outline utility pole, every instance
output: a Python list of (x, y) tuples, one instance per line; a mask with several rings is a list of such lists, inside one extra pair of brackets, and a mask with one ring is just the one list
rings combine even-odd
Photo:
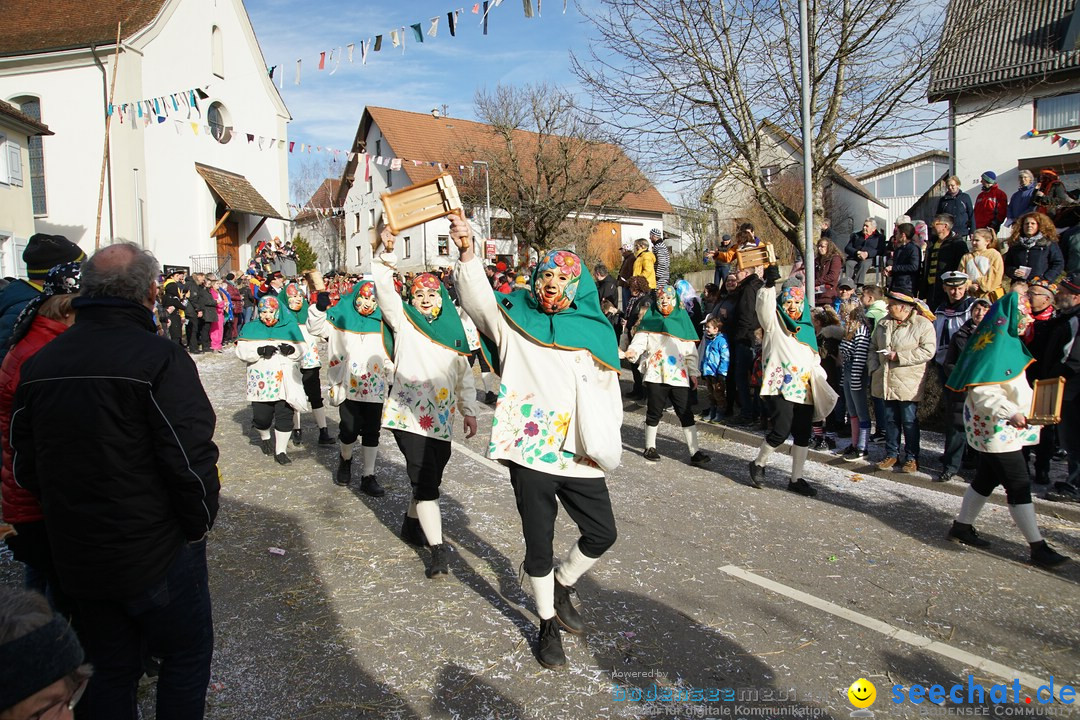
[(812, 155), (811, 151), (812, 133), (812, 118), (810, 104), (810, 73), (809, 64), (808, 11), (807, 0), (800, 0), (800, 48), (803, 164), (804, 202), (804, 240), (805, 292), (812, 305), (814, 304), (816, 283), (814, 268), (813, 211), (812, 177)]
[(486, 214), (485, 215), (485, 255), (486, 253), (486, 242), (491, 240), (491, 212), (489, 166), (487, 161), (472, 160), (474, 166), (479, 165), (483, 166), (485, 173)]

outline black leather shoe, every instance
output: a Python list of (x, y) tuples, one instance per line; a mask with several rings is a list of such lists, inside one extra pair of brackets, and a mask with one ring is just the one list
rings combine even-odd
[(954, 521), (947, 535), (947, 539), (971, 546), (981, 548), (988, 547), (991, 543), (986, 540), (981, 538), (971, 524), (964, 524)]
[(564, 669), (567, 664), (566, 656), (562, 644), (558, 620), (554, 617), (546, 620), (541, 620), (540, 627), (537, 654), (538, 660), (543, 667), (550, 669)]
[(445, 544), (440, 544), (431, 546), (431, 562), (426, 572), (427, 578), (434, 578), (448, 575), (448, 569), (447, 548)]
[(937, 475), (932, 478), (932, 482), (942, 483), (946, 483), (950, 482), (955, 479), (958, 479), (957, 475), (953, 473), (947, 471), (943, 471)]
[(351, 458), (347, 460), (344, 458), (339, 456), (339, 464), (334, 479), (334, 483), (339, 486), (348, 486), (351, 481), (351, 466), (352, 460)]
[(324, 427), (325, 428), (320, 428), (318, 442), (319, 446), (327, 446), (336, 444), (336, 440), (330, 435), (328, 429)]
[(1031, 543), (1031, 564), (1044, 568), (1052, 568), (1060, 565), (1068, 561), (1068, 557), (1060, 554), (1048, 546), (1044, 539), (1036, 543)]
[(292, 442), (298, 446), (302, 445), (302, 433), (301, 429), (297, 428), (292, 431)]
[(765, 469), (763, 466), (758, 465), (753, 461), (749, 461), (749, 484), (756, 489), (761, 489), (762, 485), (761, 481), (764, 479)]
[(379, 483), (375, 475), (361, 477), (361, 483), (360, 488), (363, 493), (373, 497), (381, 497), (385, 495), (385, 490)]
[(657, 448), (646, 448), (643, 454), (643, 458), (647, 460), (652, 462), (659, 461), (661, 457), (656, 449)]
[(787, 488), (789, 491), (808, 497), (815, 497), (817, 493), (817, 489), (812, 486), (803, 479), (801, 478), (794, 481), (789, 481)]
[(586, 632), (586, 625), (578, 612), (574, 607), (571, 600), (571, 594), (575, 592), (573, 588), (564, 586), (559, 582), (556, 575), (554, 582), (554, 606), (556, 618), (561, 626), (569, 632), (580, 636)]
[(411, 545), (419, 547), (424, 547), (428, 546), (426, 537), (420, 524), (418, 518), (412, 518), (405, 514), (401, 532), (401, 536), (404, 541)]
[(699, 449), (690, 459), (691, 465), (699, 466), (707, 464), (711, 461), (711, 457)]
[(267, 439), (265, 440), (261, 440), (261, 447), (264, 455), (270, 456), (274, 456), (274, 451), (272, 441), (273, 440)]
[(280, 465), (287, 465), (291, 463), (291, 459), (284, 453), (277, 453), (275, 456), (275, 461)]

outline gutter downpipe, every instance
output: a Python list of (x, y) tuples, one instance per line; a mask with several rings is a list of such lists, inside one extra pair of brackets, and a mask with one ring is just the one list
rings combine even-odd
[[(108, 192), (109, 235), (110, 243), (115, 235), (114, 225), (113, 202), (113, 186), (111, 164), (111, 152), (107, 154), (106, 163), (106, 168)], [(102, 74), (103, 92), (103, 110), (107, 111), (108, 107), (108, 82), (107, 71), (97, 53), (97, 48), (96, 44), (91, 44), (90, 49), (94, 59), (95, 63), (100, 69)], [(119, 47), (115, 51), (119, 54)]]

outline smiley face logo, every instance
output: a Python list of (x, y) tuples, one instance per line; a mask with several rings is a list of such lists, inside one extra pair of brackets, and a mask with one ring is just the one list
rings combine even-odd
[(852, 705), (857, 708), (864, 709), (872, 705), (876, 699), (876, 689), (874, 685), (864, 678), (860, 678), (851, 685), (848, 690), (848, 698)]

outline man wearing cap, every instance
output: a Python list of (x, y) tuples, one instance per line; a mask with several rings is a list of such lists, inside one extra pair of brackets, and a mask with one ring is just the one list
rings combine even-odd
[(951, 338), (970, 318), (973, 299), (966, 294), (969, 281), (967, 274), (956, 270), (942, 273), (941, 280), (945, 290), (945, 300), (935, 311), (934, 325), (937, 342), (937, 348), (934, 359), (940, 370), (943, 366)]
[(655, 272), (656, 278), (656, 288), (661, 289), (665, 287), (669, 284), (671, 260), (670, 255), (670, 250), (664, 242), (662, 231), (654, 228), (650, 232), (650, 238), (652, 251), (656, 259)]
[[(1027, 367), (1026, 372), (1029, 383), (1033, 386), (1036, 380), (1045, 378), (1043, 373), (1049, 369), (1049, 360), (1047, 346), (1056, 313), (1055, 304), (1057, 286), (1044, 280), (1038, 278), (1031, 281), (1026, 296), (1028, 302), (1030, 321), (1020, 335), (1021, 339), (1036, 362)], [(1056, 450), (1056, 430), (1052, 428), (1045, 428), (1035, 449), (1035, 475), (1031, 491), (1035, 496), (1047, 498), (1050, 482), (1050, 462)], [(1030, 453), (1025, 447), (1025, 457)]]
[(730, 234), (724, 234), (721, 238), (720, 247), (715, 250), (713, 254), (715, 267), (714, 274), (714, 282), (718, 287), (722, 287), (727, 277), (731, 272), (732, 264), (736, 261), (737, 253), (736, 249), (732, 246), (732, 238)]
[(859, 305), (859, 299), (854, 297), (855, 285), (854, 281), (844, 275), (837, 281), (837, 297), (833, 299), (831, 304), (833, 308), (842, 319), (846, 319), (847, 312), (845, 308), (852, 308)]
[[(931, 479), (935, 482), (948, 482), (956, 478), (960, 470), (967, 444), (963, 423), (964, 394), (945, 389), (949, 413), (946, 423), (944, 452), (942, 458), (942, 471)], [(985, 298), (978, 298), (971, 301), (970, 318), (950, 339), (943, 365), (945, 378), (950, 375), (971, 336), (991, 307), (991, 302)]]
[(1057, 498), (1080, 501), (1080, 342), (1076, 342), (1080, 325), (1080, 272), (1073, 272), (1059, 283), (1056, 297), (1058, 314), (1048, 331), (1046, 352), (1047, 366), (1039, 375), (1046, 378), (1064, 377), (1066, 381), (1062, 413), (1062, 421), (1059, 426), (1059, 440), (1068, 453), (1069, 482), (1058, 482), (1053, 484), (1051, 491)]
[(975, 229), (988, 228), (996, 233), (1006, 218), (1008, 207), (1008, 198), (1002, 189), (998, 186), (996, 173), (989, 170), (981, 175), (980, 181), (982, 189), (978, 195), (974, 204), (974, 213)]
[(28, 302), (42, 292), (42, 284), (50, 269), (56, 265), (83, 260), (85, 256), (80, 247), (63, 236), (38, 233), (30, 237), (22, 256), (27, 269), (27, 280), (20, 279), (11, 283), (0, 292), (0, 362), (7, 353), (11, 335), (16, 319)]
[(183, 268), (174, 267), (169, 269), (162, 287), (163, 303), (168, 315), (168, 335), (177, 345), (182, 345), (182, 341), (185, 310), (188, 293), (184, 283), (184, 276), (185, 272)]

